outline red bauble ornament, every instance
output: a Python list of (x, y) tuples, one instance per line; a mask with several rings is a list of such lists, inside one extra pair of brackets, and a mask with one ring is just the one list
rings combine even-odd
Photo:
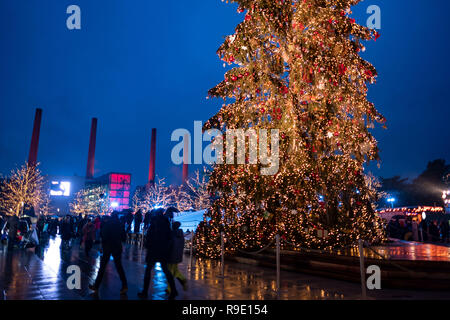
[(380, 33), (376, 32), (374, 38), (375, 41), (381, 36)]

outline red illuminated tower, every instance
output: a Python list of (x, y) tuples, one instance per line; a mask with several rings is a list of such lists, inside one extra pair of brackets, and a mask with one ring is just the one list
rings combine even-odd
[(33, 130), (29, 154), (28, 164), (31, 166), (35, 166), (37, 163), (38, 146), (39, 144), (40, 129), (42, 116), (42, 109), (38, 108), (37, 107), (35, 114), (35, 116)]
[(88, 157), (87, 170), (86, 175), (86, 179), (93, 179), (94, 177), (95, 152), (96, 144), (97, 121), (97, 118), (93, 118), (92, 120), (90, 136), (89, 150)]
[(153, 184), (155, 180), (155, 169), (156, 149), (156, 128), (152, 128), (151, 141), (150, 161), (149, 165), (149, 169), (148, 184)]
[(185, 184), (188, 179), (188, 172), (189, 154), (189, 137), (187, 134), (184, 138), (183, 158), (183, 167), (182, 172), (183, 176), (182, 181)]

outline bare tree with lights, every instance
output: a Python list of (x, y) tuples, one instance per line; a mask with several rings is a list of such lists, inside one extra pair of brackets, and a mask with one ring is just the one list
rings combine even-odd
[[(378, 158), (377, 142), (369, 131), (377, 123), (384, 123), (385, 119), (367, 99), (368, 83), (374, 83), (377, 73), (374, 67), (359, 55), (366, 49), (362, 41), (375, 40), (380, 36), (377, 32), (357, 24), (351, 16), (351, 7), (360, 0), (304, 0), (284, 1), (262, 0), (230, 0), (239, 5), (238, 11), (245, 13), (244, 21), (237, 26), (233, 35), (228, 36), (217, 52), (224, 62), (236, 66), (225, 73), (225, 79), (209, 92), (209, 96), (233, 102), (223, 105), (219, 112), (205, 124), (204, 129), (219, 129), (224, 136), (229, 129), (279, 130), (279, 170), (274, 176), (260, 174), (261, 164), (248, 163), (238, 165), (216, 164), (209, 180), (209, 190), (216, 198), (207, 215), (210, 220), (198, 235), (199, 254), (210, 257), (217, 257), (219, 253), (220, 231), (224, 231), (229, 240), (227, 250), (261, 248), (277, 234), (287, 241), (299, 246), (326, 249), (352, 245), (360, 238), (373, 242), (380, 238), (380, 226), (373, 207), (374, 194), (366, 183), (363, 165)], [(328, 236), (320, 236), (317, 230), (328, 230)], [(224, 150), (228, 146), (224, 140)]]
[(200, 210), (208, 208), (211, 204), (211, 196), (208, 190), (208, 182), (207, 178), (208, 174), (205, 169), (202, 175), (199, 170), (197, 170), (194, 177), (186, 181), (187, 190), (187, 194), (188, 194), (192, 204), (190, 205), (196, 210)]
[(174, 201), (177, 207), (181, 212), (189, 210), (202, 210), (208, 208), (211, 204), (211, 198), (210, 194), (208, 190), (208, 173), (205, 168), (202, 175), (199, 170), (196, 171), (194, 177), (189, 178), (184, 185), (180, 186), (174, 195)]
[(193, 206), (192, 200), (186, 189), (185, 185), (181, 185), (176, 189), (174, 190), (173, 197), (173, 203), (180, 212), (184, 212), (189, 210), (194, 209)]
[(26, 163), (21, 167), (12, 170), (9, 177), (4, 180), (4, 184), (1, 191), (0, 198), (0, 205), (7, 214), (20, 216), (23, 212), (24, 206), (28, 204), (36, 208), (41, 204), (45, 196), (44, 183), (44, 179), (37, 165), (30, 165)]
[(167, 186), (166, 187), (165, 179), (157, 177), (156, 181), (152, 184), (147, 187), (144, 193), (142, 200), (142, 206), (146, 211), (150, 211), (157, 207), (165, 207), (172, 203), (173, 203), (173, 199), (174, 195), (173, 191)]
[(146, 208), (145, 207), (143, 204), (143, 202), (141, 194), (142, 193), (141, 190), (136, 190), (132, 198), (132, 208), (133, 212), (136, 212), (141, 209), (141, 210)]
[(106, 188), (102, 186), (97, 186), (93, 187), (88, 187), (81, 190), (76, 194), (74, 201), (70, 204), (71, 212), (78, 215), (105, 215), (111, 213), (111, 208), (109, 199)]
[(50, 191), (48, 190), (49, 191), (45, 193), (43, 197), (43, 200), (40, 207), (40, 211), (39, 209), (40, 214), (46, 216), (51, 215), (51, 214), (54, 209), (51, 204)]

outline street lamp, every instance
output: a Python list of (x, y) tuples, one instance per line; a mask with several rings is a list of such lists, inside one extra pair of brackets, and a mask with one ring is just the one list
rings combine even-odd
[(397, 200), (395, 198), (391, 197), (387, 199), (387, 203), (388, 201), (390, 203), (392, 208), (394, 208), (394, 202)]

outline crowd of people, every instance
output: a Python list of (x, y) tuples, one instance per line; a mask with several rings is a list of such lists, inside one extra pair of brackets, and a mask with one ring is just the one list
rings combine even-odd
[(449, 221), (446, 219), (440, 220), (422, 219), (420, 222), (398, 217), (393, 217), (387, 225), (387, 233), (389, 237), (403, 240), (438, 243), (448, 243), (450, 238), (449, 235), (450, 228)]
[[(0, 215), (0, 228), (1, 242), (4, 244), (8, 244), (9, 251), (15, 247), (24, 248), (32, 243), (33, 232), (32, 223), (30, 217), (26, 217), (18, 218), (16, 215), (10, 216)], [(35, 238), (35, 242), (37, 239), (37, 235), (34, 234)]]
[[(143, 290), (137, 294), (142, 298), (147, 298), (150, 283), (152, 270), (158, 261), (169, 285), (168, 292), (169, 294), (168, 299), (174, 299), (178, 294), (175, 284), (177, 278), (186, 290), (187, 280), (178, 269), (178, 264), (182, 262), (184, 247), (184, 233), (180, 228), (181, 224), (173, 220), (173, 213), (179, 211), (175, 208), (171, 207), (165, 210), (161, 208), (152, 210), (144, 215), (139, 211), (132, 216), (128, 214), (120, 215), (119, 212), (114, 212), (109, 216), (104, 217), (100, 225), (100, 235), (103, 254), (100, 261), (100, 267), (95, 282), (88, 287), (95, 292), (98, 292), (100, 286), (107, 266), (112, 255), (117, 272), (122, 283), (120, 293), (125, 294), (128, 289), (126, 274), (122, 264), (122, 254), (123, 248), (122, 244), (126, 239), (127, 233), (131, 232), (144, 234), (144, 245), (147, 250), (146, 261), (146, 266), (143, 284)], [(87, 240), (91, 243), (94, 237), (95, 223), (90, 226), (88, 224), (83, 227), (83, 239), (86, 251)], [(132, 221), (134, 224), (134, 230), (131, 230)]]
[[(108, 263), (112, 256), (122, 284), (120, 294), (125, 294), (128, 289), (127, 279), (122, 263), (123, 244), (131, 234), (140, 234), (143, 238), (143, 245), (147, 250), (145, 275), (143, 281), (143, 289), (138, 295), (142, 298), (147, 297), (151, 278), (151, 272), (157, 262), (159, 262), (169, 285), (167, 289), (169, 299), (175, 298), (178, 294), (175, 284), (176, 278), (186, 291), (188, 282), (178, 268), (178, 264), (182, 262), (185, 238), (179, 222), (174, 221), (174, 213), (179, 211), (175, 208), (170, 207), (166, 209), (157, 209), (144, 213), (140, 210), (134, 213), (130, 210), (119, 212), (114, 211), (111, 215), (99, 216), (74, 216), (68, 215), (64, 217), (50, 216), (41, 216), (36, 220), (35, 229), (38, 239), (42, 240), (59, 235), (61, 239), (61, 250), (70, 250), (74, 241), (79, 240), (80, 248), (84, 248), (84, 253), (88, 258), (93, 247), (96, 243), (101, 245), (101, 252), (100, 265), (95, 282), (88, 287), (97, 293), (101, 284)], [(8, 248), (13, 249), (17, 244), (17, 234), (31, 230), (31, 220), (26, 226), (27, 230), (23, 230), (22, 220), (15, 215), (8, 218), (0, 217), (0, 230), (7, 230)]]

